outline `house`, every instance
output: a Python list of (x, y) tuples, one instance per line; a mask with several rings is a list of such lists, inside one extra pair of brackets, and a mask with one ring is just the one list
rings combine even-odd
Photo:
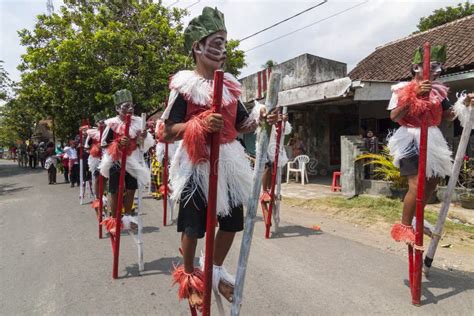
[[(298, 137), (304, 141), (308, 155), (316, 163), (310, 173), (313, 177), (328, 174), (335, 170), (341, 170), (343, 174), (343, 186), (349, 191), (348, 195), (358, 194), (363, 188), (357, 180), (361, 173), (354, 171), (354, 155), (363, 150), (360, 145), (360, 135), (365, 130), (373, 130), (382, 143), (391, 129), (397, 127), (389, 118), (389, 113), (386, 109), (391, 95), (391, 86), (400, 81), (409, 80), (411, 62), (415, 49), (428, 40), (432, 45), (443, 44), (447, 45), (447, 60), (445, 64), (445, 72), (440, 79), (451, 88), (449, 96), (451, 100), (456, 100), (456, 92), (474, 89), (474, 44), (471, 37), (474, 32), (474, 16), (469, 16), (424, 32), (413, 34), (405, 38), (394, 41), (377, 48), (374, 52), (359, 62), (357, 66), (347, 74), (345, 63), (305, 54), (279, 64), (271, 70), (264, 70), (241, 79), (243, 90), (242, 99), (248, 106), (252, 106), (252, 102), (263, 98), (266, 88), (266, 81), (271, 71), (278, 71), (282, 73), (282, 84), (279, 96), (279, 105), (287, 107), (290, 120)], [(443, 123), (442, 130), (451, 145), (455, 149), (461, 130), (458, 122), (450, 123)]]

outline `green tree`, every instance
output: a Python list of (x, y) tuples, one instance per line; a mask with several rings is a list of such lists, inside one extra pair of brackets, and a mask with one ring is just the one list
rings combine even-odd
[(269, 59), (271, 60), (267, 60), (261, 67), (266, 69), (268, 68), (272, 68), (278, 64), (276, 61)]
[(12, 83), (10, 79), (7, 71), (5, 70), (3, 65), (4, 61), (0, 59), (0, 102), (5, 101), (7, 101), (10, 95), (10, 91)]
[(422, 17), (418, 25), (417, 24), (418, 30), (414, 33), (425, 31), (458, 19), (474, 14), (474, 5), (467, 1), (463, 3), (460, 3), (454, 7), (449, 6), (435, 10), (432, 14), (426, 17)]
[(246, 66), (245, 59), (245, 55), (244, 51), (237, 49), (239, 45), (239, 41), (230, 39), (227, 44), (227, 59), (225, 65), (225, 71), (230, 73), (237, 77), (240, 75), (240, 70)]
[[(21, 43), (27, 48), (19, 68), (22, 72), (19, 94), (25, 105), (33, 109), (43, 118), (53, 119), (56, 135), (63, 139), (76, 134), (82, 117), (92, 120), (95, 113), (114, 113), (112, 95), (117, 90), (126, 88), (132, 91), (137, 113), (150, 111), (164, 105), (170, 75), (185, 67), (189, 59), (183, 48), (183, 25), (181, 21), (187, 11), (175, 8), (167, 9), (161, 2), (155, 3), (151, 0), (91, 0), (87, 1), (73, 0), (66, 0), (58, 12), (51, 15), (38, 15), (34, 29), (19, 31)], [(236, 75), (245, 64), (243, 51), (237, 50), (238, 42), (229, 41), (228, 70)]]

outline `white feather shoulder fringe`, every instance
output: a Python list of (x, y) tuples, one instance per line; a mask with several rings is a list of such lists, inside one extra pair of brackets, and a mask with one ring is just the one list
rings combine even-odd
[(93, 173), (97, 170), (98, 170), (100, 163), (101, 159), (97, 157), (93, 157), (92, 155), (89, 155), (88, 160), (88, 164), (89, 170), (92, 174)]
[[(244, 149), (240, 143), (234, 140), (232, 142), (220, 145), (220, 153), (218, 175), (217, 214), (221, 216), (225, 216), (230, 215), (232, 208), (241, 205), (246, 206), (249, 196), (252, 183), (252, 171), (249, 160), (246, 157)], [(193, 194), (202, 194), (204, 199), (207, 201), (208, 190), (209, 186), (209, 161), (194, 165), (191, 162), (184, 146), (180, 143), (170, 167), (170, 181), (173, 192), (171, 198), (173, 200), (180, 200), (180, 203), (193, 203), (191, 200)], [(189, 181), (191, 185), (190, 189), (184, 190)]]
[(466, 99), (466, 95), (463, 91), (463, 93), (458, 94), (458, 99), (456, 103), (454, 105), (453, 109), (457, 118), (458, 118), (462, 127), (465, 127), (467, 124), (470, 120), (472, 125), (472, 129), (474, 129), (474, 111), (471, 106), (466, 106), (464, 103), (465, 97)]
[[(452, 166), (452, 153), (447, 143), (438, 127), (428, 127), (428, 136), (427, 159), (426, 176), (427, 178), (436, 177), (444, 177), (451, 174)], [(394, 158), (394, 162), (395, 166), (400, 167), (400, 159), (419, 154), (420, 128), (410, 128), (402, 126), (389, 138), (388, 146), (390, 153)]]

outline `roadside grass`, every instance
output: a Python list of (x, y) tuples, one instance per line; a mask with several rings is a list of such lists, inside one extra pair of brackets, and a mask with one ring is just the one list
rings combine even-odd
[[(338, 217), (343, 217), (354, 222), (372, 225), (382, 222), (390, 224), (394, 223), (400, 220), (402, 211), (402, 202), (396, 200), (383, 197), (360, 196), (350, 199), (339, 197), (327, 197), (308, 200), (289, 198), (284, 198), (284, 203), (293, 206), (297, 206), (311, 209), (315, 211), (325, 211)], [(472, 239), (474, 236), (474, 226), (461, 223), (454, 222), (447, 219), (445, 223), (444, 232), (459, 235), (471, 235)], [(425, 210), (425, 219), (435, 225), (439, 215), (428, 206)]]

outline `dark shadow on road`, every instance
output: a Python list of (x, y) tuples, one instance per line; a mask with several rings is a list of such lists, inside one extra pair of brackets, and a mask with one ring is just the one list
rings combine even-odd
[(150, 233), (159, 232), (160, 228), (159, 227), (151, 226), (147, 226), (142, 228), (142, 233), (145, 234)]
[(24, 191), (29, 189), (33, 187), (32, 186), (18, 187), (16, 183), (9, 183), (5, 184), (0, 184), (0, 196), (11, 194)]
[(0, 164), (0, 178), (12, 177), (14, 176), (21, 175), (36, 174), (44, 172), (46, 172), (46, 170), (40, 167), (35, 168), (37, 169), (32, 169), (29, 167), (20, 167), (16, 164), (14, 163), (10, 163), (3, 161)]
[(275, 238), (276, 239), (281, 238), (302, 237), (307, 237), (315, 235), (322, 235), (323, 233), (322, 231), (318, 231), (305, 227), (297, 225), (291, 225), (287, 226), (280, 226), (277, 233), (273, 232), (271, 234), (271, 238)]
[[(448, 271), (432, 267), (430, 270), (430, 275), (422, 281), (422, 294), (421, 305), (436, 304), (443, 300), (469, 290), (474, 290), (474, 273), (457, 270), (452, 270)], [(446, 291), (444, 293), (436, 295), (432, 293), (431, 289), (444, 290)], [(409, 288), (409, 284), (408, 280), (404, 280), (404, 284)]]
[(145, 262), (144, 267), (146, 271), (139, 272), (138, 268), (138, 264), (133, 264), (135, 265), (126, 268), (126, 275), (119, 278), (126, 278), (144, 276), (162, 274), (167, 275), (171, 275), (174, 265), (178, 265), (181, 259), (180, 257), (165, 257), (167, 258), (162, 258), (149, 262)]

